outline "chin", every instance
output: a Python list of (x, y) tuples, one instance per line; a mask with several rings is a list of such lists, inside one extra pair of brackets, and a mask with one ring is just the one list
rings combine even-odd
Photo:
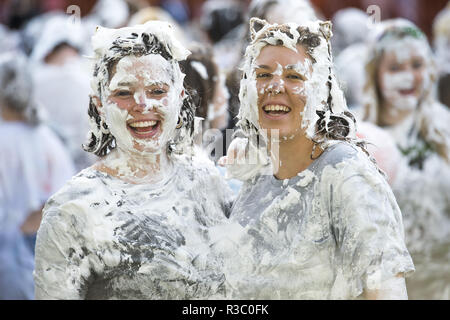
[(143, 141), (135, 141), (134, 148), (135, 151), (142, 154), (155, 155), (163, 153), (164, 148), (162, 148), (160, 142), (157, 140), (147, 141), (149, 140), (145, 140)]

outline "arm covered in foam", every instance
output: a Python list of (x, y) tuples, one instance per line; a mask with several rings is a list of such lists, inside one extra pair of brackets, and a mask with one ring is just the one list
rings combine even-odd
[(351, 297), (359, 297), (364, 291), (364, 296), (369, 299), (407, 299), (406, 289), (403, 276), (415, 270), (412, 261), (404, 242), (404, 233), (401, 213), (394, 196), (388, 184), (364, 155), (360, 152), (353, 158), (347, 159), (333, 167), (328, 167), (325, 174), (335, 182), (330, 184), (330, 208), (332, 223), (332, 228), (337, 244), (337, 251), (336, 255), (344, 278), (349, 287)]
[(36, 264), (34, 273), (35, 283), (35, 291), (36, 299), (84, 299), (87, 291), (87, 286), (91, 273), (82, 234), (80, 229), (84, 227), (73, 213), (84, 209), (70, 202), (62, 205), (56, 205), (51, 199), (44, 208), (43, 219), (37, 235), (35, 260)]

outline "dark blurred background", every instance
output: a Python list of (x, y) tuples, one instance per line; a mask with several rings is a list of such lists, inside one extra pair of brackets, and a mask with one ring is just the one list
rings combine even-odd
[[(332, 0), (311, 0), (311, 3), (322, 12), (326, 19), (331, 19), (335, 12), (343, 8), (350, 7), (358, 8), (365, 11), (371, 5), (378, 5), (381, 9), (381, 20), (398, 17), (403, 17), (412, 21), (423, 30), (431, 37), (432, 22), (437, 13), (445, 7), (447, 0), (395, 0), (342, 0), (338, 1)], [(24, 22), (41, 13), (53, 10), (64, 10), (71, 5), (77, 5), (80, 7), (82, 16), (88, 15), (98, 0), (0, 0), (0, 23), (6, 24), (13, 29), (19, 28)], [(201, 7), (205, 0), (184, 0), (180, 1), (168, 0), (127, 0), (132, 12), (145, 5), (160, 6), (173, 12), (177, 10), (177, 6), (183, 5), (186, 17), (180, 16), (178, 20), (188, 19), (193, 20), (197, 18), (201, 15)], [(240, 0), (244, 5), (248, 5), (250, 0)]]

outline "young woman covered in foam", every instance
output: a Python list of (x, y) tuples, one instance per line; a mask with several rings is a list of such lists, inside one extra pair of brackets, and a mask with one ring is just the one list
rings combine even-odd
[[(330, 48), (331, 22), (314, 21), (301, 26), (291, 23), (279, 25), (253, 18), (251, 22), (252, 41), (247, 49), (240, 91), (241, 108), (239, 115), (243, 138), (236, 138), (232, 143), (225, 162), (230, 176), (242, 175), (244, 166), (247, 178), (233, 207), (230, 219), (236, 222), (234, 232), (230, 232), (230, 243), (236, 244), (235, 256), (240, 263), (231, 265), (227, 279), (235, 297), (254, 299), (349, 299), (358, 298), (381, 299), (407, 299), (404, 277), (415, 269), (404, 243), (402, 218), (391, 189), (377, 167), (364, 152), (364, 144), (356, 139), (353, 116), (348, 112), (342, 92), (338, 87), (332, 67), (332, 54)], [(240, 148), (246, 148), (247, 153), (257, 152), (258, 165), (245, 164), (239, 166), (239, 154), (246, 152)], [(255, 135), (270, 150), (268, 159), (264, 159), (263, 148), (255, 144)], [(231, 271), (241, 270), (240, 277)]]
[(97, 163), (79, 173), (57, 193), (50, 198), (44, 209), (44, 218), (38, 234), (36, 258), (36, 298), (41, 299), (184, 299), (221, 297), (223, 289), (224, 276), (209, 251), (209, 228), (224, 219), (230, 205), (229, 197), (231, 193), (212, 164), (194, 155), (191, 147), (194, 118), (189, 96), (183, 87), (183, 76), (178, 63), (190, 54), (174, 37), (169, 23), (153, 21), (143, 25), (118, 29), (99, 28), (91, 40), (95, 51), (95, 65), (89, 114), (91, 122), (90, 140), (84, 148), (101, 157)]
[[(425, 35), (413, 23), (403, 19), (392, 19), (378, 24), (371, 37), (368, 60), (366, 64), (367, 76), (364, 94), (365, 100), (365, 120), (377, 125), (387, 131), (394, 140), (401, 158), (395, 161), (395, 176), (391, 181), (391, 185), (403, 215), (407, 245), (415, 262), (417, 272), (407, 282), (410, 298), (419, 299), (450, 299), (450, 279), (443, 281), (442, 272), (447, 267), (450, 256), (449, 242), (450, 224), (449, 214), (450, 210), (450, 112), (438, 100), (436, 94), (437, 78), (438, 74), (434, 57)], [(394, 157), (394, 152), (388, 156)]]

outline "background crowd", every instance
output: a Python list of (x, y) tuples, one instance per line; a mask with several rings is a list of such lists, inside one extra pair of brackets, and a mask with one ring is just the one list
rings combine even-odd
[[(33, 299), (33, 279), (35, 234), (39, 227), (42, 208), (48, 198), (76, 173), (94, 163), (97, 159), (81, 148), (89, 128), (87, 112), (89, 102), (92, 52), (90, 40), (98, 25), (113, 28), (136, 25), (151, 20), (162, 20), (172, 22), (179, 39), (193, 53), (182, 63), (186, 86), (195, 90), (196, 116), (203, 118), (197, 139), (216, 162), (227, 151), (227, 129), (235, 128), (239, 105), (238, 92), (244, 51), (249, 41), (248, 20), (256, 16), (272, 23), (301, 22), (316, 18), (333, 21), (332, 51), (338, 80), (345, 93), (348, 106), (358, 120), (358, 135), (372, 144), (369, 150), (387, 176), (403, 215), (407, 245), (416, 266), (416, 275), (407, 281), (409, 297), (413, 299), (450, 299), (450, 222), (450, 2), (418, 0), (389, 1), (385, 0), (348, 0), (342, 1), (320, 0), (147, 0), (1, 0), (0, 8), (0, 299)], [(412, 109), (405, 106), (392, 118), (381, 117), (389, 104), (389, 90), (396, 86), (396, 82), (381, 83), (384, 73), (408, 72), (409, 68), (425, 72), (426, 80), (417, 77), (421, 92)], [(425, 54), (420, 66), (397, 61), (396, 70), (383, 71), (382, 56), (392, 45), (384, 38), (393, 29), (408, 30), (396, 35), (398, 41), (411, 38)], [(240, 186), (238, 181), (229, 181), (231, 187), (236, 193)], [(409, 44), (400, 49), (407, 55), (413, 55)]]

